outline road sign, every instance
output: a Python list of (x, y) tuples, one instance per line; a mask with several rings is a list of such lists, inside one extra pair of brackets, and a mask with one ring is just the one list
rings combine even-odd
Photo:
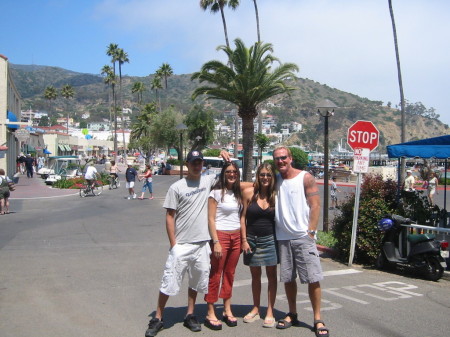
[(28, 140), (30, 136), (30, 132), (28, 130), (24, 129), (19, 129), (15, 131), (15, 137), (20, 141), (24, 141)]
[(372, 122), (368, 121), (357, 121), (348, 129), (347, 142), (352, 149), (363, 148), (368, 149), (372, 151), (378, 146), (379, 140), (379, 132)]
[(356, 173), (367, 173), (368, 171), (370, 156), (370, 151), (371, 150), (367, 149), (358, 148), (354, 150), (353, 171)]

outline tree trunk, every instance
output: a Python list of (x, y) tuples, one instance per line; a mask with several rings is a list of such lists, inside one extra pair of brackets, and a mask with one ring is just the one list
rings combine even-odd
[[(389, 7), (392, 24), (394, 39), (396, 58), (398, 75), (398, 79), (400, 92), (401, 116), (401, 141), (402, 143), (406, 142), (405, 131), (405, 105), (403, 88), (402, 81), (399, 52), (395, 21), (394, 16), (392, 5), (392, 0), (388, 0)], [(400, 181), (403, 182), (405, 178), (405, 159), (401, 157), (401, 164)]]
[(243, 176), (241, 180), (251, 182), (252, 180), (253, 158), (254, 129), (253, 122), (256, 115), (256, 111), (253, 113), (244, 113), (246, 114), (239, 113), (242, 119), (243, 143), (244, 154), (243, 161)]
[(228, 48), (230, 47), (228, 37), (227, 31), (227, 27), (224, 13), (223, 7), (221, 7), (220, 10), (222, 18), (224, 28), (224, 32), (225, 36), (226, 45)]
[(258, 42), (261, 42), (260, 37), (260, 32), (259, 17), (257, 4), (256, 0), (253, 0), (255, 9), (256, 20), (257, 26), (257, 34)]

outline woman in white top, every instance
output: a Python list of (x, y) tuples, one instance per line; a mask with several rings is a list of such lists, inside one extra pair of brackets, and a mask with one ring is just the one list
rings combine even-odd
[(233, 327), (237, 325), (237, 319), (233, 315), (231, 308), (231, 301), (235, 270), (241, 253), (241, 234), (240, 213), (242, 206), (242, 199), (240, 187), (240, 174), (239, 169), (235, 163), (231, 162), (225, 162), (218, 182), (211, 191), (208, 201), (208, 225), (213, 244), (211, 260), (211, 268), (210, 272), (208, 292), (205, 296), (208, 308), (208, 312), (204, 324), (209, 328), (213, 330), (222, 330), (222, 325), (215, 313), (214, 304), (219, 298), (223, 299), (224, 307), (222, 321), (226, 323), (228, 326)]
[(10, 192), (9, 185), (12, 181), (7, 177), (4, 169), (0, 169), (0, 213), (1, 215), (5, 214), (9, 214), (9, 202)]
[(435, 205), (434, 204), (434, 194), (438, 194), (437, 190), (438, 184), (438, 180), (435, 173), (431, 171), (430, 176), (430, 177), (428, 181), (428, 185), (427, 189), (428, 193), (428, 200), (431, 206)]

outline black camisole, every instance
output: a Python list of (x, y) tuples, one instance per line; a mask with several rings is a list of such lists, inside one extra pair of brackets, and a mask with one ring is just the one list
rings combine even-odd
[(258, 205), (256, 201), (252, 201), (249, 205), (247, 209), (246, 215), (247, 225), (247, 234), (256, 236), (261, 237), (270, 235), (274, 234), (275, 226), (275, 208), (271, 208), (263, 209)]

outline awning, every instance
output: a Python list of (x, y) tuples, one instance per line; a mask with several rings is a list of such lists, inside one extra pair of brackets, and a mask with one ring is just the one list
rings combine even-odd
[(51, 154), (51, 152), (49, 150), (45, 149), (43, 151), (44, 154)]
[(67, 150), (65, 149), (64, 145), (60, 145), (62, 144), (58, 145), (58, 147), (62, 152), (63, 150), (63, 152)]
[(70, 151), (68, 152), (72, 151), (72, 150), (69, 145), (65, 144), (67, 145), (64, 145), (66, 149), (66, 151)]
[(27, 153), (35, 153), (36, 151), (35, 147), (31, 145), (27, 144), (26, 146), (27, 148)]
[[(12, 122), (18, 122), (18, 120), (16, 116), (13, 112), (9, 111), (7, 111), (7, 119)], [(11, 129), (17, 129), (21, 126), (12, 124), (7, 124), (6, 126)]]

